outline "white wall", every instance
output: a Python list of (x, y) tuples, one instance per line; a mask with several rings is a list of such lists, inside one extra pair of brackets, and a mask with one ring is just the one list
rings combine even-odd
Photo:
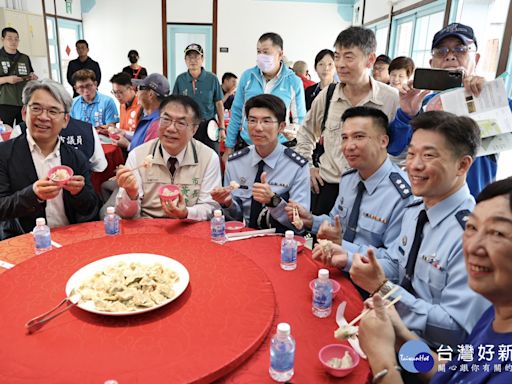
[(344, 20), (339, 16), (336, 4), (332, 4), (249, 0), (220, 0), (219, 4), (218, 17), (218, 47), (229, 47), (229, 53), (217, 53), (217, 73), (220, 77), (224, 72), (229, 71), (240, 75), (246, 69), (255, 65), (257, 39), (265, 32), (276, 32), (282, 36), (284, 43), (284, 55), (291, 61), (303, 60), (307, 62), (310, 68), (310, 73), (317, 79), (314, 70), (314, 57), (319, 50), (326, 48), (332, 49), (334, 41), (341, 30), (349, 26), (349, 22)]
[(97, 0), (95, 6), (88, 12), (82, 14), (84, 33), (84, 38), (88, 41), (90, 50), (89, 56), (100, 63), (102, 74), (102, 80), (99, 90), (103, 93), (110, 94), (111, 89), (110, 78), (129, 64), (127, 54), (130, 49), (135, 49), (139, 52), (141, 65), (147, 68), (148, 73), (158, 72), (163, 74), (162, 63), (161, 12), (160, 1), (153, 0), (142, 3), (137, 0)]
[[(213, 0), (166, 0), (167, 6), (167, 21), (175, 23), (188, 23), (192, 22), (199, 23), (212, 23), (213, 15)], [(225, 2), (222, 0), (219, 3)]]
[(366, 0), (365, 6), (364, 17), (364, 23), (370, 22), (383, 16), (388, 16), (389, 12), (391, 6), (389, 1), (385, 0)]

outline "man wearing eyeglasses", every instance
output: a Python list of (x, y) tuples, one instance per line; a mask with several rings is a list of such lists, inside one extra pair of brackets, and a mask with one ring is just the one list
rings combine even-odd
[(37, 76), (34, 74), (30, 58), (17, 50), (19, 45), (19, 33), (13, 28), (7, 27), (2, 29), (1, 33), (3, 46), (0, 50), (0, 119), (6, 124), (13, 126), (15, 121), (19, 124), (22, 120), (21, 112), (22, 108), (22, 92), (27, 81), (37, 79)]
[(93, 125), (93, 127), (97, 127), (119, 122), (119, 116), (117, 108), (113, 99), (109, 96), (102, 94), (97, 91), (97, 83), (95, 74), (92, 70), (86, 69), (77, 71), (73, 75), (74, 87), (80, 96), (76, 97), (73, 101), (70, 113), (73, 118), (80, 120)]
[[(211, 190), (221, 185), (219, 156), (210, 148), (193, 138), (201, 119), (201, 113), (198, 105), (191, 97), (180, 95), (171, 95), (163, 100), (160, 109), (158, 137), (139, 146), (130, 152), (125, 167), (120, 168), (115, 175), (120, 189), (116, 198), (116, 211), (124, 218), (145, 217), (187, 219), (199, 221), (209, 219), (217, 205), (210, 195)], [(160, 187), (170, 183), (179, 187), (179, 195), (175, 201), (160, 200)], [(148, 155), (152, 160), (148, 167), (147, 161)]]
[(133, 132), (137, 126), (140, 118), (142, 115), (142, 107), (139, 103), (135, 88), (131, 82), (131, 77), (127, 72), (122, 72), (114, 75), (110, 80), (112, 84), (112, 89), (111, 93), (116, 97), (120, 105), (120, 121), (119, 128), (129, 132)]
[[(34, 226), (36, 218), (45, 217), (50, 228), (88, 221), (96, 220), (99, 202), (91, 183), (88, 161), (82, 152), (59, 140), (59, 134), (68, 122), (71, 98), (62, 85), (51, 80), (46, 79), (41, 81), (30, 81), (23, 90), (23, 103), (22, 116), (27, 125), (27, 131), (16, 138), (0, 144), (0, 219), (0, 240), (30, 232)], [(49, 169), (60, 165), (65, 165), (71, 168), (75, 174), (62, 186), (49, 179)]]
[[(475, 69), (481, 56), (477, 51), (477, 40), (471, 27), (458, 23), (452, 23), (435, 34), (432, 43), (432, 55), (430, 62), (431, 68), (450, 70), (462, 70), (464, 74), (464, 86), (466, 90), (475, 96), (479, 95), (485, 83), (485, 78), (475, 75)], [(400, 92), (400, 107), (397, 111), (396, 118), (390, 125), (390, 144), (387, 149), (389, 153), (396, 156), (402, 153), (409, 143), (412, 136), (411, 119), (423, 111), (426, 104), (437, 94), (429, 91), (414, 89), (409, 82)], [(467, 182), (472, 195), (476, 197), (483, 188), (495, 179), (497, 171), (497, 160), (495, 155), (476, 157), (467, 175)], [(512, 100), (508, 99), (511, 110), (512, 108)]]
[[(310, 206), (310, 192), (309, 169), (307, 160), (291, 149), (279, 143), (279, 135), (286, 127), (287, 110), (283, 101), (277, 96), (269, 94), (260, 94), (249, 99), (245, 104), (248, 132), (252, 145), (235, 152), (229, 156), (224, 179), (224, 188), (217, 188), (211, 192), (213, 199), (222, 205), (225, 216), (233, 220), (244, 221), (252, 228), (260, 229), (267, 228), (275, 228), (279, 233), (289, 229), (299, 231), (290, 221), (285, 210), (288, 201), (292, 200), (309, 210)], [(238, 184), (239, 188), (233, 189), (231, 182)]]

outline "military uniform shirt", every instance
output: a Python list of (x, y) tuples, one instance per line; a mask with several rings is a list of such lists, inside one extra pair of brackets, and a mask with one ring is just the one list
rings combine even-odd
[(399, 284), (404, 277), (408, 257), (413, 241), (418, 216), (421, 210), (426, 209), (428, 220), (423, 230), (423, 239), (418, 253), (412, 284), (416, 296), (401, 287), (392, 297), (402, 296), (401, 301), (395, 305), (406, 326), (433, 347), (443, 344), (454, 345), (463, 342), (490, 303), (485, 299), (471, 290), (467, 284), (467, 276), (462, 247), (462, 237), (467, 216), (476, 205), (466, 183), (462, 188), (427, 210), (423, 202), (418, 202), (406, 209), (402, 222), (401, 232), (397, 239), (388, 250), (378, 250), (377, 255), (388, 279)]
[(329, 215), (313, 216), (312, 232), (316, 234), (322, 222), (329, 219), (334, 225), (335, 216), (339, 214), (342, 227), (344, 232), (348, 226), (350, 214), (357, 195), (357, 187), (360, 181), (364, 181), (365, 189), (361, 202), (359, 217), (357, 224), (356, 234), (353, 242), (343, 241), (342, 245), (349, 255), (349, 261), (345, 269), (350, 269), (352, 256), (355, 252), (365, 254), (369, 246), (377, 248), (388, 248), (398, 236), (400, 232), (402, 219), (405, 207), (413, 202), (413, 197), (407, 176), (400, 168), (387, 158), (377, 171), (366, 180), (362, 180), (357, 170), (348, 171), (342, 176), (339, 186), (339, 195)]
[(268, 207), (269, 214), (282, 225), (292, 230), (298, 231), (289, 221), (285, 208), (288, 200), (291, 199), (302, 205), (309, 210), (310, 206), (310, 187), (309, 168), (305, 159), (291, 149), (279, 144), (269, 156), (262, 158), (257, 152), (254, 145), (252, 145), (232, 154), (229, 159), (224, 179), (224, 185), (228, 185), (232, 180), (240, 184), (240, 188), (232, 192), (233, 202), (229, 208), (224, 208), (224, 212), (234, 220), (243, 220), (249, 222), (252, 198), (252, 186), (255, 180), (260, 160), (265, 160), (264, 170), (267, 174), (267, 181), (273, 192), (281, 196), (281, 201), (278, 206), (274, 208)]

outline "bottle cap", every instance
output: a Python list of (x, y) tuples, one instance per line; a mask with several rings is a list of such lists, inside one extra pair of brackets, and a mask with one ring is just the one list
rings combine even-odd
[(291, 328), (289, 324), (287, 323), (279, 323), (277, 327), (277, 331), (278, 335), (283, 336), (289, 336), (291, 332)]
[(46, 222), (45, 218), (36, 218), (36, 225), (45, 225), (46, 223)]
[(221, 217), (222, 215), (222, 211), (220, 210), (215, 210), (214, 213), (214, 217)]
[(108, 208), (107, 206), (106, 213), (109, 214), (114, 214), (115, 212), (115, 207), (109, 206)]
[(318, 272), (318, 278), (324, 280), (330, 279), (329, 278), (329, 270), (327, 269), (320, 269)]
[(285, 238), (288, 239), (293, 239), (294, 237), (294, 232), (290, 230), (287, 230), (285, 233)]

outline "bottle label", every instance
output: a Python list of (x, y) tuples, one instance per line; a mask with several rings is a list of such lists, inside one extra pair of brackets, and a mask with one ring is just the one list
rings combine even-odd
[(116, 235), (120, 233), (120, 227), (119, 223), (120, 223), (119, 219), (115, 218), (106, 218), (104, 223), (105, 229), (105, 233), (108, 235)]
[(46, 249), (51, 247), (51, 238), (50, 233), (42, 234), (44, 233), (39, 233), (34, 236), (36, 249)]
[(295, 263), (297, 259), (297, 248), (292, 245), (287, 244), (282, 246), (281, 255), (281, 262), (286, 264)]
[(212, 219), (211, 224), (211, 238), (214, 239), (223, 239), (225, 236), (225, 225), (224, 221), (217, 221), (214, 219)]
[(332, 289), (329, 284), (315, 284), (314, 294), (313, 299), (313, 303), (316, 308), (327, 309), (331, 307), (332, 303)]
[(293, 345), (282, 343), (277, 343), (277, 345), (273, 346), (271, 350), (271, 362), (270, 364), (272, 369), (279, 372), (285, 372), (290, 370), (294, 368), (294, 350)]

